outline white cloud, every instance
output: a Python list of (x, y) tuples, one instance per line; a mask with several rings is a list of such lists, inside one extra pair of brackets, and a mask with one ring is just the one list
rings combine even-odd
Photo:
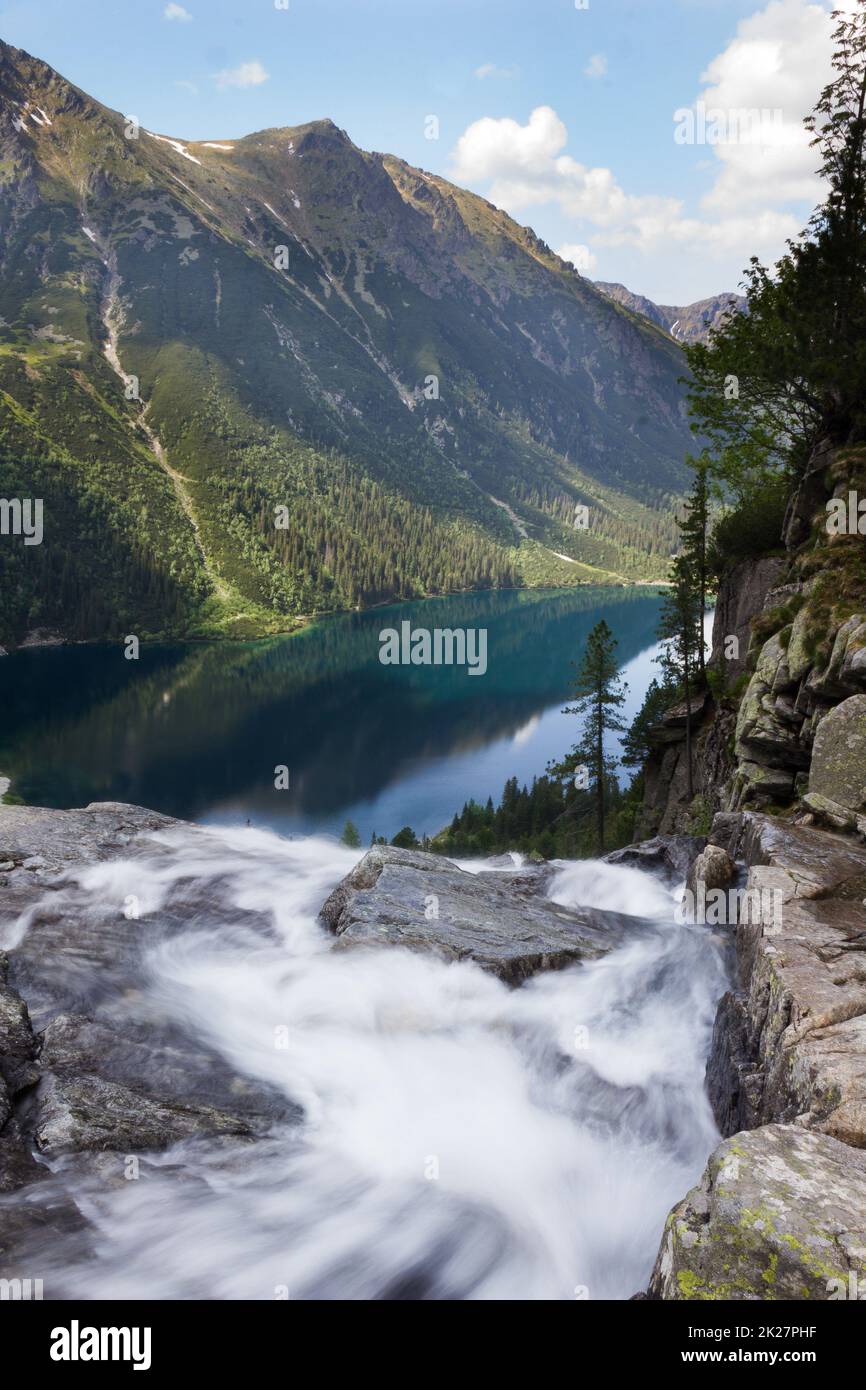
[(179, 79), (174, 81), (174, 85), (178, 88), (187, 91), (191, 94), (196, 96), (199, 94), (199, 90), (195, 83), (184, 79)]
[(592, 78), (599, 78), (605, 76), (608, 71), (608, 60), (605, 54), (597, 53), (590, 58), (589, 62), (584, 70), (585, 75)]
[(551, 106), (536, 107), (523, 127), (511, 118), (483, 118), (469, 126), (459, 140), (454, 153), (454, 175), (458, 182), (473, 184), (491, 181), (490, 200), (508, 209), (555, 203), (572, 219), (585, 220), (614, 234), (624, 233), (638, 240), (649, 240), (678, 214), (681, 207), (679, 200), (652, 196), (628, 196), (608, 168), (589, 168), (562, 152), (568, 140), (568, 129)]
[(481, 80), (489, 78), (515, 78), (518, 74), (518, 68), (514, 66), (507, 68), (501, 67), (494, 63), (491, 62), (480, 65), (474, 72), (475, 77)]
[[(799, 233), (805, 220), (803, 205), (811, 206), (821, 194), (814, 170), (817, 161), (801, 122), (829, 77), (832, 46), (829, 0), (773, 0), (739, 24), (734, 38), (703, 72), (697, 102), (725, 112), (768, 109), (782, 113), (757, 143), (730, 139), (707, 146), (702, 178), (712, 172), (712, 186), (693, 207), (677, 196), (627, 192), (610, 168), (588, 166), (566, 152), (570, 132), (551, 106), (535, 107), (525, 124), (510, 118), (481, 118), (467, 127), (452, 153), (455, 180), (483, 190), (492, 201), (515, 215), (530, 207), (551, 206), (577, 235), (566, 237), (561, 256), (574, 261), (573, 251), (593, 258), (600, 247), (622, 248), (661, 265), (667, 257), (668, 278), (723, 279), (735, 285), (751, 254), (772, 261), (782, 253), (786, 239)], [(683, 146), (683, 186), (687, 189), (699, 172), (697, 150)], [(842, 0), (849, 10), (858, 1)]]
[(246, 88), (260, 85), (269, 79), (269, 75), (259, 60), (250, 60), (233, 69), (228, 69), (215, 74), (215, 80), (219, 88), (233, 87)]
[(596, 255), (591, 252), (587, 245), (575, 243), (567, 243), (558, 248), (556, 254), (563, 260), (571, 263), (582, 275), (597, 270), (598, 260)]
[(170, 3), (166, 5), (163, 14), (165, 19), (169, 21), (187, 22), (191, 22), (193, 17), (184, 7), (176, 3)]
[(765, 9), (739, 22), (735, 39), (711, 62), (701, 79), (708, 84), (698, 97), (707, 108), (730, 112), (759, 109), (773, 113), (774, 123), (764, 126), (760, 141), (733, 139), (716, 144), (712, 150), (720, 168), (713, 188), (702, 201), (706, 211), (730, 212), (799, 200), (815, 203), (821, 192), (815, 173), (816, 156), (802, 123), (829, 74), (832, 50), (831, 27), (826, 6), (806, 0), (773, 0)]

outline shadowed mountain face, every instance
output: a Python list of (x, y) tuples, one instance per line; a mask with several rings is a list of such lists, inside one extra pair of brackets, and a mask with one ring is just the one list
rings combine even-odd
[[(44, 500), (44, 542), (30, 547), (7, 535), (0, 549), (0, 641), (16, 642), (29, 627), (52, 626), (79, 638), (135, 633), (247, 635), (287, 627), (298, 614), (459, 589), (662, 575), (673, 541), (672, 502), (683, 486), (689, 437), (682, 398), (680, 350), (667, 334), (623, 311), (554, 255), (535, 235), (480, 198), (388, 155), (365, 153), (329, 121), (192, 144), (151, 132), (94, 101), (38, 60), (0, 43), (0, 496)], [(574, 527), (580, 506), (589, 507), (589, 528)]]
[(657, 305), (644, 296), (634, 293), (621, 284), (597, 281), (594, 286), (614, 302), (642, 316), (671, 335), (676, 341), (687, 344), (708, 341), (711, 331), (718, 327), (731, 312), (741, 311), (745, 305), (745, 298), (730, 292), (710, 297), (686, 306)]

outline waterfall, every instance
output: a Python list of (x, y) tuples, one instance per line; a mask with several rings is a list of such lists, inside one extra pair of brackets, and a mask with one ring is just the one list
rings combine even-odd
[[(91, 1012), (110, 1011), (112, 1022), (151, 1018), (217, 1051), (240, 1074), (281, 1093), (302, 1111), (255, 1141), (189, 1140), (144, 1162), (138, 1181), (124, 1181), (122, 1155), (100, 1155), (97, 1165), (72, 1155), (52, 1160), (54, 1189), (70, 1194), (89, 1221), (90, 1235), (55, 1236), (40, 1253), (40, 1272), (60, 1297), (172, 1299), (625, 1299), (646, 1285), (668, 1209), (698, 1177), (718, 1136), (704, 1091), (703, 1075), (716, 1001), (726, 986), (727, 944), (702, 927), (675, 924), (672, 891), (645, 872), (590, 861), (557, 865), (548, 893), (558, 904), (590, 904), (633, 915), (647, 926), (599, 961), (539, 976), (514, 991), (470, 962), (452, 963), (402, 950), (337, 950), (316, 919), (318, 907), (359, 855), (323, 838), (284, 839), (266, 830), (182, 827), (154, 836), (143, 852), (79, 869), (65, 893), (70, 920), (95, 918), (133, 900), (140, 917), (132, 923), (141, 957), (138, 988), (93, 1001)], [(174, 930), (154, 933), (147, 924), (169, 917)]]

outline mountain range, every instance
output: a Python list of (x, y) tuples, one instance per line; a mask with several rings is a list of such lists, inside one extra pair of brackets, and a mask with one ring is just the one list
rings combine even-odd
[(0, 536), (0, 641), (13, 644), (35, 628), (55, 628), (73, 639), (125, 634), (246, 635), (284, 629), (312, 613), (443, 592), (500, 586), (651, 580), (662, 576), (675, 541), (674, 510), (686, 481), (690, 436), (683, 397), (681, 348), (635, 304), (618, 304), (487, 200), (387, 154), (365, 152), (329, 120), (194, 143), (155, 132), (95, 101), (41, 61), (0, 42), (0, 497), (44, 499), (44, 543), (25, 547), (18, 536)]
[(656, 304), (644, 296), (634, 293), (621, 284), (596, 281), (595, 286), (616, 303), (644, 317), (671, 335), (676, 341), (686, 344), (707, 341), (713, 330), (721, 325), (731, 312), (743, 311), (746, 302), (744, 297), (731, 293), (717, 295), (680, 307)]

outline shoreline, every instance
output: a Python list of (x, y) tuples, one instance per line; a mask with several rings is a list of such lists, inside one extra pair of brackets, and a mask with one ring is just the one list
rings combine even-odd
[[(239, 636), (216, 632), (207, 636), (196, 635), (162, 634), (154, 638), (144, 634), (142, 639), (155, 645), (181, 644), (191, 646), (221, 643), (236, 644), (258, 642), (299, 635), (328, 620), (351, 615), (361, 615), (386, 609), (463, 597), (475, 594), (570, 593), (577, 590), (594, 589), (614, 592), (669, 587), (669, 581), (645, 579), (607, 583), (581, 580), (571, 584), (546, 584), (455, 590), (409, 598), (391, 599), (361, 608), (338, 608), (311, 615), (299, 615), (284, 629)], [(122, 642), (122, 638), (99, 637), (74, 639), (65, 637), (53, 630), (36, 629), (16, 645), (9, 642), (0, 646), (0, 656), (13, 656), (23, 651), (50, 650), (71, 647), (92, 647)], [(46, 632), (44, 637), (35, 636), (40, 631)]]

